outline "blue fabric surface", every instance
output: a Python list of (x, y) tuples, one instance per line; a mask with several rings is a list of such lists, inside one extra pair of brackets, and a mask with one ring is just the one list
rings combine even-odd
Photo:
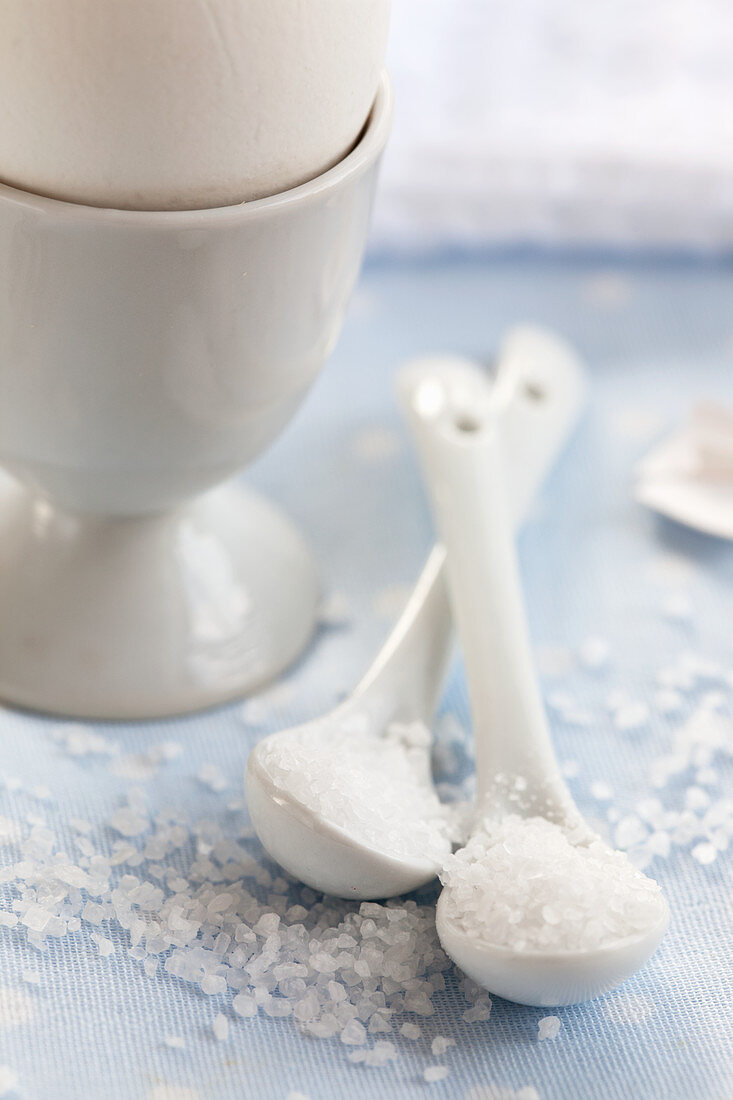
[[(426, 351), (458, 351), (488, 359), (508, 324), (526, 319), (548, 324), (575, 342), (593, 374), (590, 407), (581, 429), (545, 489), (520, 540), (524, 582), (558, 750), (582, 811), (607, 832), (609, 806), (624, 816), (650, 794), (677, 810), (694, 778), (684, 773), (658, 791), (651, 784), (652, 761), (670, 752), (675, 732), (702, 697), (719, 691), (721, 714), (729, 714), (733, 684), (733, 547), (660, 520), (633, 503), (631, 491), (633, 465), (655, 439), (683, 418), (691, 400), (703, 395), (733, 402), (733, 270), (690, 263), (600, 267), (590, 260), (507, 258), (373, 265), (362, 277), (341, 341), (314, 393), (278, 444), (246, 475), (249, 483), (281, 502), (308, 535), (320, 560), (325, 591), (346, 604), (343, 625), (324, 627), (290, 676), (255, 702), (166, 722), (88, 727), (119, 748), (73, 756), (63, 738), (63, 723), (3, 709), (0, 713), (0, 908), (9, 909), (18, 893), (8, 869), (20, 858), (15, 841), (43, 819), (67, 851), (74, 847), (74, 818), (90, 822), (89, 838), (100, 852), (109, 851), (115, 836), (107, 824), (132, 786), (143, 788), (151, 814), (165, 806), (184, 807), (191, 821), (208, 817), (229, 834), (242, 830), (241, 776), (248, 751), (260, 736), (323, 712), (354, 684), (377, 650), (432, 541), (431, 525), (418, 473), (392, 398), (392, 371), (405, 357)], [(556, 1010), (563, 1025), (556, 1039), (538, 1042), (537, 1021), (549, 1013), (496, 1000), (489, 1021), (468, 1025), (460, 1018), (467, 1005), (451, 972), (417, 1043), (394, 1035), (399, 1057), (381, 1069), (351, 1064), (340, 1041), (305, 1038), (291, 1019), (241, 1019), (231, 1011), (231, 994), (212, 997), (161, 970), (149, 978), (128, 952), (129, 934), (111, 922), (102, 929), (115, 946), (111, 957), (99, 958), (87, 925), (37, 953), (20, 928), (0, 928), (0, 1091), (33, 1100), (106, 1097), (116, 1100), (246, 1100), (300, 1093), (308, 1097), (405, 1098), (423, 1094), (474, 1100), (530, 1100), (532, 1087), (542, 1100), (724, 1100), (733, 1096), (732, 861), (728, 851), (706, 866), (691, 855), (692, 843), (649, 866), (669, 896), (673, 924), (662, 946), (645, 970), (618, 990), (592, 1003)], [(687, 651), (716, 663), (687, 690), (679, 713), (662, 714), (655, 698), (658, 674)], [(650, 708), (650, 719), (624, 731), (615, 727), (608, 702), (615, 692)], [(593, 673), (567, 658), (594, 634), (609, 642), (609, 666)], [(448, 686), (442, 709), (469, 725), (465, 682), (458, 662)], [(711, 798), (731, 797), (731, 739), (715, 753)], [(441, 777), (455, 782), (467, 766), (464, 752), (454, 763), (439, 742), (435, 766)], [(159, 762), (118, 761), (171, 740), (181, 748)], [(218, 767), (229, 785), (220, 791), (198, 777), (205, 763)], [(439, 1061), (451, 1070), (443, 1081), (425, 1084), (422, 1070)], [(430, 1055), (430, 1039), (438, 1033), (456, 1041), (440, 1059)], [(215, 1041), (211, 1024), (219, 1011), (231, 1022), (227, 1041)], [(663, 613), (680, 595), (691, 602), (690, 616)], [(612, 788), (611, 800), (591, 790), (600, 780)], [(170, 1035), (183, 1038), (182, 1050), (164, 1045)], [(266, 866), (256, 840), (247, 849)], [(420, 904), (432, 905), (433, 889), (420, 896)]]

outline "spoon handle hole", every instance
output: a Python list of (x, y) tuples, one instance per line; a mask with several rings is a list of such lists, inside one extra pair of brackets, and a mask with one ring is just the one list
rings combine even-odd
[(468, 413), (461, 413), (456, 416), (454, 423), (457, 430), (464, 434), (473, 434), (479, 432), (482, 426), (479, 421)]

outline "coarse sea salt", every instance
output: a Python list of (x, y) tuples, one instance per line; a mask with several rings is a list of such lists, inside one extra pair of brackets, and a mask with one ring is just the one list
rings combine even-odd
[(610, 654), (610, 646), (606, 639), (598, 636), (590, 636), (584, 640), (579, 648), (578, 655), (581, 664), (587, 671), (599, 672), (605, 668), (608, 663)]
[(449, 1072), (448, 1067), (440, 1065), (434, 1065), (426, 1068), (423, 1072), (424, 1080), (428, 1083), (433, 1083), (441, 1080), (448, 1076)]
[(225, 1041), (229, 1035), (229, 1023), (227, 1019), (223, 1014), (219, 1013), (215, 1018), (213, 1022), (212, 1028), (215, 1039), (220, 1042)]
[(347, 833), (354, 840), (394, 855), (440, 863), (450, 854), (453, 841), (459, 839), (460, 827), (456, 811), (439, 799), (432, 781), (430, 765), (431, 734), (422, 723), (392, 724), (378, 734), (369, 730), (366, 716), (353, 715), (343, 721), (325, 722), (322, 729), (308, 728), (263, 744), (261, 761), (276, 786), (312, 810), (315, 815)]
[(613, 716), (614, 727), (621, 731), (632, 731), (637, 730), (647, 725), (651, 717), (650, 708), (642, 701), (630, 701), (615, 709)]
[(90, 755), (115, 755), (119, 750), (119, 745), (81, 724), (75, 723), (67, 723), (53, 731), (51, 736), (69, 756), (78, 757)]
[(211, 763), (205, 763), (201, 767), (198, 773), (197, 777), (200, 782), (211, 790), (216, 793), (220, 793), (228, 788), (229, 783), (226, 777), (218, 765)]
[(560, 1019), (556, 1016), (548, 1016), (538, 1020), (538, 1039), (542, 1041), (556, 1038), (562, 1025)]
[(110, 771), (118, 777), (140, 782), (149, 780), (155, 777), (162, 765), (177, 758), (183, 752), (183, 746), (176, 742), (169, 741), (153, 745), (143, 753), (120, 756), (114, 759), (110, 766)]
[[(99, 932), (99, 919), (150, 980), (175, 978), (222, 999), (222, 1011), (215, 1016), (209, 1033), (223, 1043), (233, 1027), (246, 1027), (248, 1018), (260, 1015), (287, 1018), (291, 1025), (316, 1038), (341, 1038), (351, 1060), (367, 1067), (381, 1067), (399, 1056), (392, 1037), (421, 1039), (423, 1032), (414, 1019), (428, 1020), (436, 1014), (434, 998), (447, 988), (443, 974), (452, 965), (438, 942), (433, 909), (411, 900), (356, 905), (323, 898), (261, 863), (261, 852), (249, 825), (231, 826), (227, 836), (217, 822), (202, 820), (189, 825), (184, 811), (168, 810), (149, 816), (140, 791), (131, 791), (126, 808), (144, 819), (144, 832), (126, 845), (121, 862), (114, 862), (109, 853), (122, 851), (105, 830), (95, 840), (95, 850), (72, 865), (52, 830), (35, 825), (20, 840), (20, 859), (11, 867), (8, 928), (17, 920), (29, 944), (42, 953), (51, 939), (91, 935), (94, 957), (114, 951), (114, 944)], [(1, 991), (0, 1006), (21, 1004), (21, 992)], [(462, 979), (468, 1002), (475, 1001), (475, 990)], [(439, 1037), (436, 1052), (449, 1041)]]
[(492, 944), (526, 952), (592, 950), (643, 931), (663, 918), (664, 904), (659, 885), (639, 872), (623, 853), (612, 850), (598, 838), (581, 847), (573, 844), (573, 834), (542, 818), (523, 818), (512, 814), (497, 822), (486, 820), (467, 845), (448, 860), (440, 877), (449, 889), (446, 916), (468, 934)]
[(166, 1046), (172, 1049), (184, 1050), (186, 1045), (183, 1037), (174, 1035), (168, 1035), (164, 1037), (163, 1041)]

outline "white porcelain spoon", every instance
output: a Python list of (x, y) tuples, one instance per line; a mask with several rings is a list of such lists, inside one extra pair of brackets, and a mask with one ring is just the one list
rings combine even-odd
[[(351, 696), (331, 713), (299, 727), (271, 735), (258, 744), (249, 756), (244, 785), (252, 822), (265, 849), (285, 869), (317, 890), (354, 899), (385, 898), (410, 891), (434, 879), (452, 846), (449, 837), (424, 820), (418, 796), (425, 802), (425, 816), (441, 812), (430, 774), (429, 743), (414, 744), (399, 755), (400, 747), (388, 745), (385, 769), (405, 772), (402, 794), (385, 784), (385, 797), (390, 798), (389, 828), (379, 829), (378, 813), (369, 804), (363, 808), (376, 822), (376, 832), (344, 826), (343, 815), (329, 809), (340, 788), (352, 792), (360, 759), (350, 760), (355, 745), (382, 738), (392, 723), (430, 723), (438, 701), (451, 645), (451, 616), (445, 588), (444, 549), (438, 545), (431, 553), (409, 601), (381, 652)], [(465, 360), (443, 358), (420, 361), (435, 377), (445, 372), (471, 393), (480, 380), (487, 392), (500, 392), (505, 409), (502, 427), (507, 452), (513, 456), (510, 483), (512, 523), (523, 518), (538, 486), (577, 419), (584, 395), (584, 373), (575, 356), (561, 341), (537, 328), (526, 326), (512, 330), (500, 349), (495, 381), (488, 382), (483, 371)], [(370, 793), (364, 773), (363, 788), (353, 802), (380, 802), (381, 791)]]
[(612, 852), (584, 823), (559, 772), (550, 737), (527, 630), (509, 509), (512, 466), (505, 463), (500, 428), (507, 398), (476, 375), (468, 388), (465, 376), (417, 364), (398, 377), (401, 400), (420, 455), (441, 541), (446, 548), (448, 583), (455, 622), (465, 659), (474, 728), (479, 801), (474, 836), (465, 849), (450, 858), (442, 876), (445, 887), (438, 902), (437, 927), (444, 949), (471, 978), (489, 990), (514, 1001), (543, 1006), (575, 1003), (611, 989), (645, 963), (660, 941), (668, 921), (667, 905), (655, 884), (633, 868), (624, 855)]

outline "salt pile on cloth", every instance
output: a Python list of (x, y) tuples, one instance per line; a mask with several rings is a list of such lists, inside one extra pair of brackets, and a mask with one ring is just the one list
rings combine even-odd
[(540, 817), (524, 818), (509, 814), (498, 823), (487, 819), (466, 846), (448, 860), (440, 877), (449, 890), (447, 916), (466, 933), (497, 946), (519, 951), (564, 951), (597, 949), (645, 930), (663, 917), (664, 903), (659, 886), (636, 869), (623, 853), (612, 850), (598, 838), (581, 847), (574, 844), (573, 834)]
[[(108, 830), (73, 837), (64, 845), (48, 826), (34, 824), (18, 842), (14, 860), (0, 872), (2, 934), (25, 937), (41, 953), (55, 940), (87, 941), (102, 966), (114, 965), (114, 956), (122, 950), (140, 963), (143, 980), (181, 980), (196, 986), (212, 1000), (211, 1034), (221, 1043), (247, 1025), (247, 1018), (260, 1015), (290, 1019), (296, 1027), (317, 1038), (340, 1038), (352, 1061), (378, 1067), (398, 1056), (393, 1039), (408, 1021), (435, 1015), (434, 996), (446, 988), (443, 975), (452, 965), (439, 945), (432, 906), (420, 906), (413, 900), (354, 904), (323, 898), (261, 864), (261, 852), (248, 825), (226, 837), (219, 825), (206, 819), (189, 826), (184, 812), (168, 810), (150, 819), (142, 792), (132, 791), (127, 805), (117, 810), (109, 826), (122, 837), (112, 841)], [(479, 1006), (489, 1000), (473, 983), (464, 982), (467, 1000)], [(444, 1052), (450, 1044), (444, 1037), (436, 1048)]]
[(367, 717), (356, 714), (340, 722), (328, 722), (318, 729), (307, 727), (262, 743), (261, 762), (277, 787), (324, 820), (346, 832), (351, 839), (396, 856), (441, 864), (452, 850), (452, 842), (459, 839), (459, 825), (456, 811), (439, 800), (432, 782), (429, 751), (433, 739), (423, 723), (391, 724), (378, 734), (369, 730)]

